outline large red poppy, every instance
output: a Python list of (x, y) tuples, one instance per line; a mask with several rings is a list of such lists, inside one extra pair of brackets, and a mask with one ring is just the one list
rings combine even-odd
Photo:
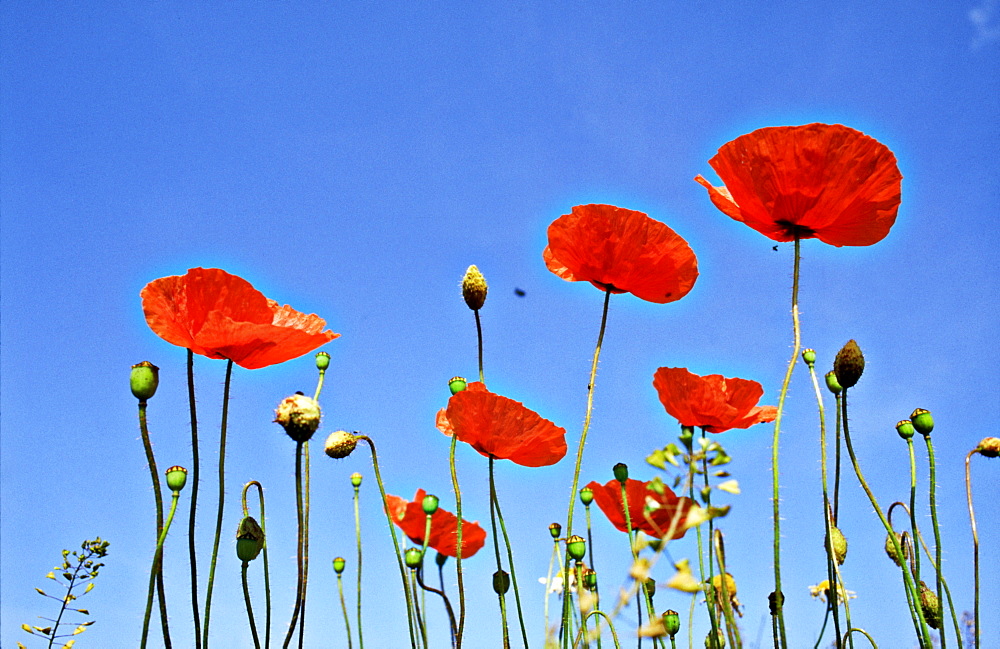
[[(626, 491), (630, 521), (633, 530), (640, 530), (651, 536), (661, 538), (667, 535), (673, 525), (674, 531), (670, 538), (678, 539), (684, 536), (687, 530), (685, 523), (689, 510), (695, 505), (694, 501), (686, 497), (679, 497), (670, 489), (664, 485), (662, 494), (651, 488), (649, 483), (628, 478), (626, 482)], [(624, 532), (628, 531), (625, 518), (622, 500), (621, 483), (615, 478), (603, 485), (593, 481), (585, 486), (593, 492), (595, 501), (611, 523), (619, 530)]]
[[(426, 493), (420, 488), (416, 493), (413, 501), (408, 502), (403, 498), (387, 494), (388, 512), (393, 521), (407, 536), (414, 543), (423, 545), (426, 526), (426, 515), (423, 509), (422, 503)], [(457, 557), (457, 516), (440, 508), (431, 517), (430, 535), (427, 545), (445, 556)], [(483, 547), (486, 537), (486, 531), (476, 522), (462, 520), (462, 559), (471, 557)]]
[(325, 329), (326, 321), (314, 314), (306, 315), (267, 298), (244, 279), (219, 269), (193, 268), (182, 276), (171, 276), (158, 279), (146, 285), (140, 293), (146, 320), (151, 329), (164, 340), (210, 358), (229, 359), (246, 369), (255, 369), (283, 362), (304, 355), (340, 335)]
[(653, 384), (665, 409), (683, 425), (702, 428), (708, 432), (719, 433), (734, 428), (747, 428), (755, 424), (774, 421), (777, 410), (775, 406), (757, 406), (758, 401), (763, 394), (763, 387), (755, 381), (738, 378), (726, 378), (720, 375), (699, 376), (683, 368), (660, 367), (655, 373)]
[(681, 299), (691, 290), (698, 276), (696, 257), (687, 242), (667, 226), (643, 213), (608, 205), (593, 204), (573, 207), (571, 213), (555, 220), (548, 228), (548, 244), (543, 253), (543, 258), (549, 270), (567, 281), (588, 281), (601, 290), (616, 293), (629, 292), (644, 300), (656, 303), (667, 303)]
[(838, 247), (871, 245), (883, 239), (894, 224), (901, 198), (901, 175), (892, 152), (884, 145), (863, 133), (845, 126), (814, 123), (809, 125), (761, 128), (725, 144), (709, 162), (725, 185), (715, 188), (700, 174), (694, 179), (707, 188), (712, 202), (724, 213), (776, 241), (789, 241), (814, 237)]
[(438, 412), (436, 425), (446, 435), (455, 435), (458, 440), (469, 444), (482, 455), (499, 459), (507, 459), (522, 466), (535, 467), (552, 465), (562, 459), (567, 452), (566, 431), (514, 400), (492, 393), (480, 382), (468, 383), (467, 388), (450, 397), (447, 408)]

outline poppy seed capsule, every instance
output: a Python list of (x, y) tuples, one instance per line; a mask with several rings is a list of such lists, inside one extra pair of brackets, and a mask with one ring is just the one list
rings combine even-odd
[(264, 545), (264, 533), (255, 519), (251, 516), (246, 516), (241, 521), (238, 527), (236, 538), (237, 538), (236, 548), (238, 558), (243, 562), (248, 562), (254, 560), (259, 554)]
[(582, 583), (586, 589), (592, 591), (596, 589), (597, 585), (597, 578), (596, 571), (587, 567), (583, 572), (583, 578)]
[(825, 374), (826, 385), (827, 385), (829, 391), (834, 394), (839, 394), (843, 390), (842, 386), (838, 383), (835, 371), (831, 370)]
[(299, 392), (284, 399), (277, 408), (275, 422), (280, 424), (288, 435), (296, 442), (306, 442), (311, 438), (319, 426), (321, 415), (320, 407), (316, 401)]
[[(336, 459), (344, 458), (350, 455), (356, 448), (359, 438), (355, 435), (346, 431), (340, 430), (330, 434), (327, 439), (325, 445), (325, 453), (330, 457)], [(358, 476), (358, 484), (354, 486), (360, 485), (360, 474), (354, 474)], [(354, 482), (354, 476), (352, 475), (352, 485)]]
[(140, 402), (144, 402), (151, 398), (156, 392), (158, 385), (158, 372), (159, 368), (148, 361), (144, 361), (131, 367), (130, 382), (130, 387), (133, 394)]
[(457, 376), (449, 379), (449, 387), (450, 391), (453, 395), (466, 389), (467, 385), (466, 379), (462, 377)]
[(816, 352), (812, 348), (803, 350), (802, 355), (804, 362), (810, 367), (814, 365), (816, 358)]
[(907, 440), (912, 439), (915, 432), (915, 430), (910, 420), (901, 420), (896, 425), (897, 432), (902, 439)]
[[(846, 559), (848, 548), (848, 544), (846, 539), (842, 533), (836, 526), (831, 527), (832, 545), (832, 552), (837, 561), (838, 565), (842, 565)], [(824, 543), (825, 547), (830, 551), (830, 543)]]
[(628, 477), (628, 466), (623, 463), (619, 463), (613, 466), (613, 474), (616, 480), (623, 484), (627, 483)]
[(985, 457), (994, 458), (1000, 456), (1000, 438), (994, 437), (987, 437), (980, 442), (976, 450)]
[(321, 351), (317, 353), (315, 358), (316, 362), (316, 366), (319, 371), (324, 371), (329, 368), (330, 362), (330, 355), (326, 352)]
[(586, 542), (580, 535), (572, 535), (567, 542), (567, 552), (572, 559), (578, 562), (583, 560), (586, 554)]
[(333, 560), (333, 568), (338, 576), (344, 571), (346, 563), (345, 559), (342, 557), (338, 557)]
[(419, 568), (422, 562), (423, 554), (420, 548), (411, 547), (405, 551), (405, 560), (406, 566), (412, 569)]
[(510, 579), (509, 574), (502, 570), (498, 570), (493, 574), (492, 581), (494, 591), (499, 595), (505, 594), (509, 590), (510, 584)]
[(923, 614), (928, 626), (934, 629), (939, 629), (941, 621), (941, 611), (939, 599), (935, 593), (929, 589), (925, 583), (921, 580), (920, 585), (920, 603)]
[(593, 502), (594, 494), (592, 490), (587, 487), (581, 488), (580, 495), (581, 501), (585, 506), (589, 506)]
[(931, 433), (934, 427), (934, 422), (932, 417), (930, 411), (920, 408), (916, 408), (909, 418), (917, 432), (919, 432), (926, 437)]
[(172, 466), (166, 470), (166, 481), (168, 486), (172, 492), (178, 492), (182, 490), (186, 484), (187, 474), (187, 470), (180, 466)]
[(557, 539), (561, 534), (561, 528), (562, 530), (560, 523), (555, 522), (550, 524), (548, 528), (550, 533), (553, 539)]
[(350, 476), (350, 480), (353, 487), (359, 488), (362, 482), (362, 474), (355, 472)]
[(462, 292), (464, 300), (470, 309), (476, 311), (482, 308), (485, 302), (488, 290), (487, 282), (482, 274), (475, 265), (470, 265), (462, 281)]
[(671, 609), (662, 614), (662, 619), (665, 631), (672, 640), (679, 631), (680, 625), (679, 618), (679, 614), (675, 611)]
[(862, 351), (854, 339), (848, 341), (836, 356), (834, 363), (834, 370), (838, 383), (845, 389), (852, 387), (857, 384), (863, 373), (865, 366), (865, 361)]
[(432, 515), (438, 510), (439, 500), (435, 495), (426, 495), (422, 501), (422, 508), (425, 514)]

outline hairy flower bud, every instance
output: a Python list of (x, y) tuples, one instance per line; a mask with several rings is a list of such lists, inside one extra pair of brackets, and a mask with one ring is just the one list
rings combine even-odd
[(852, 339), (846, 343), (836, 356), (834, 363), (834, 370), (838, 383), (845, 389), (855, 386), (862, 375), (865, 367), (865, 361), (861, 350), (856, 341)]
[(464, 300), (470, 309), (476, 311), (482, 308), (486, 299), (488, 288), (485, 278), (475, 265), (470, 265), (462, 281), (462, 292)]
[(131, 367), (130, 382), (130, 387), (133, 394), (140, 402), (144, 402), (151, 398), (156, 392), (158, 385), (158, 372), (159, 368), (148, 361), (144, 361)]
[(920, 583), (920, 605), (925, 619), (929, 627), (936, 629), (940, 629), (941, 619), (941, 609), (939, 600), (936, 594), (931, 590), (927, 586), (922, 580)]
[(306, 442), (311, 438), (318, 428), (321, 416), (320, 407), (316, 401), (300, 392), (286, 398), (278, 405), (275, 422), (280, 424), (291, 438), (298, 442)]
[[(350, 455), (356, 447), (358, 442), (358, 437), (355, 435), (346, 431), (341, 430), (331, 433), (328, 437), (325, 444), (325, 453), (330, 457), (336, 459), (344, 458)], [(360, 474), (354, 474), (358, 476), (358, 485), (360, 485)], [(352, 485), (354, 482), (354, 476), (352, 475)]]
[(238, 558), (243, 562), (248, 562), (253, 560), (258, 556), (264, 545), (264, 533), (255, 519), (251, 516), (246, 516), (240, 522), (236, 535), (237, 541), (236, 545)]
[(985, 457), (994, 458), (1000, 456), (1000, 438), (994, 437), (985, 437), (979, 444), (976, 450)]
[[(842, 533), (836, 526), (831, 527), (832, 545), (832, 551), (834, 556), (837, 561), (838, 565), (842, 565), (846, 559), (848, 548), (848, 544), (846, 539)], [(824, 544), (828, 551), (831, 549), (831, 545), (828, 541)]]
[(498, 570), (493, 574), (492, 581), (494, 591), (499, 595), (505, 594), (509, 589), (511, 580), (509, 574), (502, 570)]
[[(895, 549), (895, 545), (893, 544), (892, 535), (887, 535), (886, 539), (885, 548), (886, 553), (889, 557), (896, 565), (901, 567), (900, 561)], [(896, 541), (899, 545), (902, 552), (904, 563), (909, 557), (909, 547), (905, 540), (905, 536), (899, 533), (895, 533)]]

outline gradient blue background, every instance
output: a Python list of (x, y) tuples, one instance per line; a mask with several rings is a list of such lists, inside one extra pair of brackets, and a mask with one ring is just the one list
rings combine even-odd
[[(997, 242), (1000, 4), (995, 0), (933, 2), (613, 3), (350, 3), (8, 2), (0, 6), (0, 208), (2, 212), (2, 464), (0, 644), (38, 646), (18, 626), (54, 609), (33, 591), (66, 548), (98, 535), (112, 541), (106, 567), (83, 604), (98, 622), (80, 638), (79, 647), (137, 646), (154, 532), (151, 490), (127, 379), (130, 365), (148, 359), (161, 367), (161, 388), (149, 406), (159, 466), (191, 463), (183, 351), (160, 340), (144, 323), (138, 293), (148, 281), (196, 266), (220, 267), (244, 277), (271, 298), (323, 317), (343, 337), (324, 347), (334, 357), (323, 397), (323, 434), (341, 428), (366, 432), (377, 441), (388, 492), (407, 497), (424, 487), (453, 511), (445, 438), (433, 426), (451, 375), (476, 375), (475, 324), (457, 289), (467, 265), (478, 264), (491, 285), (484, 316), (488, 385), (567, 428), (572, 455), (579, 438), (602, 295), (589, 285), (564, 283), (541, 262), (547, 224), (577, 204), (602, 201), (650, 213), (688, 239), (703, 273), (688, 298), (662, 307), (624, 295), (613, 298), (582, 479), (605, 482), (621, 460), (641, 479), (657, 475), (642, 460), (677, 434), (650, 384), (657, 366), (757, 379), (773, 405), (790, 351), (791, 244), (779, 246), (719, 213), (692, 178), (699, 172), (716, 181), (707, 161), (724, 142), (758, 127), (819, 121), (846, 123), (892, 148), (905, 178), (899, 218), (889, 237), (874, 247), (836, 249), (811, 239), (802, 246), (802, 342), (817, 349), (821, 369), (849, 337), (859, 340), (869, 364), (852, 396), (853, 432), (862, 463), (883, 506), (909, 495), (906, 453), (892, 426), (918, 406), (934, 411), (946, 572), (959, 611), (972, 609), (971, 540), (962, 479), (964, 455), (984, 436), (998, 433)], [(255, 372), (236, 369), (233, 384), (224, 536), (212, 615), (213, 648), (250, 647), (233, 539), (241, 484), (255, 478), (267, 488), (276, 636), (284, 634), (294, 591), (293, 444), (270, 419), (280, 398), (315, 386), (312, 356)], [(372, 648), (406, 645), (403, 600), (367, 451), (342, 461), (315, 458), (307, 646), (346, 646), (329, 560), (354, 553), (349, 474), (364, 473), (365, 637)], [(806, 590), (824, 578), (817, 412), (803, 367), (793, 377), (782, 448), (783, 566), (791, 647), (812, 646), (825, 610)], [(743, 491), (722, 527), (742, 603), (745, 647), (770, 646), (770, 426), (722, 435)], [(564, 520), (573, 463), (533, 470), (498, 462), (498, 487), (508, 522), (533, 646), (542, 645), (542, 586), (551, 548), (547, 524)], [(842, 514), (851, 552), (844, 569), (855, 621), (886, 647), (914, 646), (898, 571), (883, 554), (884, 532), (851, 472), (844, 472)], [(197, 375), (204, 462), (198, 535), (204, 580), (214, 520), (214, 467), (224, 362), (198, 358)], [(983, 647), (1000, 646), (995, 555), (998, 547), (997, 464), (974, 459), (984, 564)], [(467, 648), (499, 646), (499, 613), (489, 583), (494, 561), (486, 550), (467, 563), (470, 600)], [(174, 646), (191, 646), (184, 507), (167, 542), (166, 567)], [(597, 564), (607, 594), (626, 578), (626, 540), (594, 509)], [(465, 446), (458, 459), (467, 516), (488, 524), (486, 460)], [(655, 607), (687, 611), (689, 597), (662, 589)], [(447, 643), (443, 614), (432, 605), (433, 647)], [(673, 559), (695, 556), (693, 535), (670, 547)], [(254, 564), (255, 607), (264, 614), (259, 565)], [(708, 621), (698, 613), (695, 645), (700, 647)], [(619, 622), (625, 636), (634, 623), (634, 607)], [(661, 584), (673, 573), (664, 561), (654, 573)]]

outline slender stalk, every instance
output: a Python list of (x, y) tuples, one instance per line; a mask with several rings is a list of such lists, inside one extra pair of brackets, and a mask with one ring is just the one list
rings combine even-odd
[(835, 421), (835, 476), (833, 502), (833, 521), (834, 525), (838, 525), (839, 517), (839, 499), (841, 476), (841, 455), (842, 441), (841, 432), (842, 428), (841, 423), (841, 395), (838, 391), (835, 395), (836, 423)]
[(413, 616), (418, 626), (419, 631), (418, 638), (422, 639), (422, 645), (418, 645), (425, 649), (428, 647), (427, 638), (427, 632), (423, 618), (423, 614), (420, 607), (417, 589), (417, 579), (416, 577), (417, 569), (411, 567), (410, 572), (410, 586), (412, 590), (412, 600), (414, 605)]
[[(915, 454), (912, 438), (906, 438), (908, 449), (910, 468), (910, 489), (909, 516), (911, 527), (911, 533), (914, 539), (918, 537), (918, 530), (915, 511), (917, 476)], [(913, 564), (913, 573), (915, 583), (919, 584), (921, 579), (920, 572), (920, 553), (918, 547), (918, 551), (914, 553)]]
[(773, 530), (774, 593), (776, 593), (774, 611), (780, 636), (780, 647), (787, 649), (787, 643), (783, 612), (783, 599), (781, 589), (780, 556), (779, 465), (779, 451), (780, 429), (784, 411), (784, 406), (792, 374), (798, 359), (801, 343), (801, 338), (798, 305), (800, 257), (801, 240), (796, 235), (794, 248), (793, 279), (791, 306), (793, 330), (793, 350), (780, 393), (774, 425), (772, 452)]
[[(711, 627), (712, 646), (718, 646), (719, 628), (718, 616), (716, 612), (716, 607), (722, 607), (714, 587), (714, 564), (711, 547), (714, 543), (714, 519), (708, 518), (708, 536), (709, 540), (708, 559), (709, 573), (706, 588), (707, 597), (709, 601), (709, 612)], [(711, 508), (711, 491), (708, 478), (707, 441), (705, 429), (701, 429), (701, 437), (702, 473), (704, 482), (703, 499), (707, 508)], [(720, 579), (725, 589), (725, 573), (720, 574)], [(702, 548), (699, 544), (699, 553)]]
[(145, 649), (147, 641), (149, 623), (152, 605), (152, 594), (154, 587), (157, 568), (162, 557), (163, 545), (176, 510), (180, 492), (174, 490), (172, 498), (172, 504), (165, 523), (159, 535), (153, 561), (150, 572), (147, 601), (141, 638), (140, 648)]
[[(927, 447), (929, 467), (929, 501), (935, 540), (935, 576), (936, 590), (939, 606), (943, 608), (944, 602), (942, 568), (942, 546), (936, 506), (936, 465), (932, 442), (930, 434), (924, 435)], [(946, 649), (946, 636), (943, 618), (940, 624), (939, 636), (941, 649)], [(959, 635), (958, 642), (962, 643)], [(954, 610), (952, 612), (954, 618)]]
[(191, 491), (191, 500), (188, 523), (188, 539), (189, 561), (191, 580), (191, 596), (194, 632), (195, 649), (201, 649), (201, 635), (200, 614), (198, 600), (198, 587), (195, 530), (200, 466), (198, 433), (193, 364), (193, 352), (189, 349), (187, 353), (187, 375), (192, 447), (192, 468), (189, 475), (192, 484)]
[[(458, 549), (462, 549), (463, 535), (463, 522), (461, 493), (458, 481), (455, 459), (457, 437), (452, 436), (449, 453), (449, 464), (454, 492), (456, 499), (457, 535), (456, 541)], [(457, 582), (459, 594), (459, 617), (456, 638), (456, 648), (461, 649), (464, 630), (466, 608), (462, 561), (463, 552), (459, 550), (456, 554), (456, 562)]]
[(305, 462), (304, 492), (303, 535), (302, 542), (303, 569), (301, 589), (301, 608), (299, 626), (299, 649), (303, 649), (308, 575), (309, 561), (309, 528), (310, 506), (310, 467), (309, 440), (303, 442), (304, 464)]
[(552, 578), (553, 568), (559, 556), (559, 539), (554, 537), (554, 545), (551, 557), (545, 585), (546, 590), (544, 604), (544, 612), (545, 638), (548, 639), (550, 630), (549, 625), (549, 608), (550, 592), (553, 581)]
[(977, 447), (968, 453), (965, 460), (965, 478), (968, 507), (970, 518), (973, 543), (974, 565), (974, 644), (973, 649), (979, 649), (980, 645), (980, 599), (979, 542), (972, 495), (972, 487), (970, 465), (970, 458), (979, 451)]
[(876, 644), (874, 640), (867, 632), (862, 629), (858, 628), (851, 628), (845, 633), (845, 637), (851, 634), (856, 633), (860, 633), (864, 635), (869, 641), (871, 645), (874, 649), (878, 649), (878, 645)]
[(243, 560), (241, 568), (242, 585), (245, 603), (255, 648), (260, 649), (260, 642), (255, 622), (248, 585), (247, 573), (249, 562)]
[[(590, 505), (585, 503), (585, 516), (587, 531), (587, 556), (590, 563), (590, 568), (596, 572), (596, 568), (594, 556), (594, 549), (592, 537)], [(595, 601), (594, 605), (595, 609), (599, 609), (600, 605), (599, 584), (599, 580), (595, 583), (593, 592), (595, 597)], [(599, 619), (595, 622), (597, 633), (597, 643), (598, 649), (601, 649), (601, 634), (600, 630), (601, 620)]]
[[(616, 649), (620, 649), (619, 640), (611, 619), (607, 614), (602, 611), (595, 609), (588, 614), (584, 620), (585, 623), (587, 617), (588, 618), (597, 615), (602, 616), (606, 621), (611, 632)], [(585, 628), (585, 624), (581, 624), (581, 629), (576, 638), (573, 644), (574, 649), (577, 645), (582, 637), (583, 632)]]
[[(633, 542), (633, 531), (626, 486), (627, 482), (620, 482), (621, 492), (621, 500), (623, 509), (630, 552), (634, 563), (638, 561), (638, 555)], [(652, 603), (652, 599), (643, 582), (639, 587), (639, 592), (644, 598), (650, 621), (655, 615)], [(639, 608), (641, 613), (641, 606)]]
[(259, 523), (264, 539), (262, 548), (264, 569), (266, 613), (265, 622), (265, 647), (269, 647), (271, 626), (271, 598), (269, 578), (269, 569), (265, 506), (263, 488), (260, 482), (253, 480), (244, 485), (241, 496), (241, 501), (244, 518), (249, 515), (247, 504), (247, 492), (252, 485), (258, 489), (260, 512)]
[[(140, 430), (148, 466), (150, 470), (153, 486), (156, 515), (156, 536), (158, 540), (163, 528), (163, 508), (161, 488), (158, 471), (155, 460), (147, 425), (147, 400), (139, 400), (138, 407)], [(153, 567), (156, 575), (156, 585), (162, 629), (165, 647), (170, 648), (171, 644), (168, 625), (167, 609), (162, 570), (162, 550), (159, 557), (155, 562)], [(152, 594), (150, 590), (147, 608), (151, 605)]]
[(359, 497), (360, 483), (354, 487), (354, 494), (353, 498), (357, 552), (357, 614), (359, 645), (360, 649), (363, 649), (362, 614), (362, 552), (361, 529), (359, 510)]
[(529, 647), (517, 582), (510, 541), (508, 536), (498, 498), (494, 492), (493, 496), (496, 507), (498, 520), (503, 537), (509, 564), (511, 568), (511, 578), (514, 591), (515, 599), (522, 636), (525, 648)]
[(422, 589), (439, 595), (443, 600), (449, 620), (451, 641), (451, 645), (453, 649), (456, 645), (456, 622), (453, 609), (448, 598), (442, 589), (440, 590), (432, 587), (424, 583), (422, 565), (416, 574), (418, 584)]
[(297, 527), (297, 576), (295, 601), (292, 616), (283, 645), (283, 649), (287, 649), (294, 634), (302, 602), (303, 566), (303, 541), (304, 521), (302, 479), (302, 456), (303, 442), (297, 440), (295, 454), (295, 475), (296, 497)]
[(209, 635), (210, 615), (215, 573), (223, 519), (225, 490), (224, 478), (226, 441), (229, 399), (233, 361), (228, 359), (226, 368), (220, 434), (218, 476), (219, 489), (216, 528), (210, 565), (206, 596), (202, 645), (206, 649), (209, 645)]
[(352, 649), (352, 637), (348, 612), (347, 609), (343, 589), (343, 582), (342, 577), (339, 573), (337, 577), (339, 597), (343, 613), (348, 643), (348, 649)]
[(723, 536), (721, 530), (715, 530), (713, 534), (713, 543), (715, 550), (715, 556), (719, 567), (723, 606), (722, 610), (726, 623), (726, 631), (731, 647), (737, 648), (742, 647), (742, 643), (738, 627), (733, 616), (732, 594), (728, 592), (728, 585)]
[[(493, 467), (494, 459), (491, 455), (489, 459), (490, 516), (497, 569), (497, 573), (502, 573), (502, 568), (498, 534), (497, 533), (495, 488)], [(509, 649), (510, 644), (505, 602), (505, 594), (501, 587), (497, 593), (499, 601), (501, 616), (503, 636), (503, 643), (504, 649)]]
[(484, 346), (483, 341), (481, 322), (478, 308), (474, 312), (477, 330), (478, 352), (478, 358), (479, 378), (480, 382), (485, 383), (484, 374), (483, 351)]

